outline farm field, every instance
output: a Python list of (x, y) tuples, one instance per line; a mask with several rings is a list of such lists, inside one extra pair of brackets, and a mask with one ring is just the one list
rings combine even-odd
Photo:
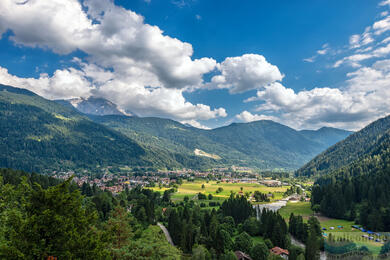
[[(357, 244), (357, 246), (365, 246), (375, 255), (379, 254), (381, 248), (383, 244), (363, 238), (362, 235), (368, 234), (356, 229), (352, 228), (355, 223), (352, 221), (343, 220), (339, 219), (334, 219), (322, 216), (316, 216), (319, 220), (322, 228), (327, 228), (323, 232), (327, 234), (328, 237), (330, 233), (335, 239), (341, 238), (345, 238), (350, 240)], [(305, 221), (313, 214), (313, 212), (310, 207), (310, 202), (301, 202), (293, 203), (289, 202), (286, 206), (280, 209), (279, 212), (282, 216), (288, 223), (289, 217), (292, 212), (296, 215), (301, 215)], [(339, 230), (338, 226), (342, 226), (343, 228)], [(329, 229), (334, 226), (333, 230)]]
[[(193, 197), (200, 192), (206, 194), (206, 195), (211, 194), (213, 195), (213, 200), (225, 200), (230, 196), (231, 192), (238, 193), (243, 188), (243, 193), (250, 192), (259, 191), (263, 193), (273, 193), (274, 195), (273, 201), (281, 199), (283, 197), (283, 193), (290, 187), (288, 186), (276, 187), (268, 187), (260, 184), (246, 183), (227, 183), (223, 182), (217, 183), (217, 181), (211, 181), (207, 182), (203, 180), (196, 180), (192, 182), (184, 181), (183, 184), (179, 186), (178, 191), (172, 195), (172, 200), (177, 201), (184, 199), (185, 196), (188, 196), (189, 198)], [(154, 187), (153, 190), (162, 192), (170, 188), (164, 188)], [(223, 189), (221, 192), (217, 193), (218, 187)], [(205, 186), (202, 189), (202, 183)]]

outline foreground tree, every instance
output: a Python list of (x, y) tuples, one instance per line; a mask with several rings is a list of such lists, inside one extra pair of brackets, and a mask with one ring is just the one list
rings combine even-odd
[(253, 260), (263, 260), (267, 259), (267, 258), (269, 254), (269, 250), (265, 243), (258, 243), (251, 249), (250, 256), (251, 256)]
[(45, 189), (36, 184), (33, 189), (24, 181), (18, 187), (18, 192), (24, 194), (19, 207), (12, 210), (3, 212), (8, 228), (6, 235), (8, 242), (0, 248), (0, 256), (6, 258), (41, 259), (50, 256), (55, 256), (61, 259), (86, 259), (109, 258), (108, 253), (101, 239), (101, 233), (96, 230), (93, 225), (97, 221), (97, 216), (95, 212), (87, 212), (82, 206), (82, 198), (79, 191), (70, 189), (70, 180), (59, 185)]

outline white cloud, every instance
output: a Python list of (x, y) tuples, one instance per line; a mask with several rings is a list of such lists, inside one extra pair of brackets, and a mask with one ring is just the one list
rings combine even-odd
[(208, 127), (203, 125), (197, 121), (193, 120), (186, 120), (179, 122), (186, 125), (189, 125), (193, 127), (206, 130), (210, 130), (211, 128)]
[(73, 68), (64, 69), (55, 71), (52, 77), (50, 77), (46, 74), (41, 74), (38, 79), (32, 78), (22, 78), (9, 74), (7, 69), (0, 67), (0, 81), (2, 84), (14, 86), (21, 88), (25, 88), (34, 92), (37, 94), (49, 99), (68, 99), (83, 96), (89, 96), (91, 92), (95, 87), (85, 78), (85, 74), (82, 72)]
[(277, 66), (270, 64), (262, 55), (252, 54), (246, 54), (239, 57), (230, 57), (225, 59), (222, 63), (218, 65), (218, 70), (222, 73), (213, 77), (212, 80), (211, 86), (223, 89), (224, 88), (229, 89), (229, 93), (239, 93), (254, 89), (256, 89), (276, 81), (280, 81), (284, 78)]
[(331, 49), (332, 48), (330, 48), (328, 43), (325, 43), (322, 47), (322, 48), (316, 51), (316, 54), (311, 57), (307, 58), (304, 58), (303, 60), (304, 62), (313, 63), (317, 58), (319, 56), (325, 55), (329, 53)]
[(383, 19), (374, 23), (372, 27), (376, 35), (379, 35), (389, 30), (390, 30), (390, 16), (388, 16)]
[(217, 64), (214, 59), (208, 58), (192, 59), (193, 51), (192, 45), (166, 35), (158, 27), (145, 24), (142, 16), (115, 5), (113, 1), (105, 0), (98, 1), (90, 0), (83, 1), (84, 7), (76, 0), (32, 0), (19, 4), (13, 0), (1, 0), (0, 5), (0, 35), (9, 29), (13, 32), (11, 39), (18, 45), (49, 49), (60, 54), (68, 54), (79, 49), (87, 54), (86, 62), (76, 58), (73, 60), (80, 66), (81, 70), (70, 68), (56, 71), (52, 77), (45, 74), (36, 79), (21, 78), (11, 75), (3, 67), (0, 82), (29, 89), (49, 99), (69, 98), (81, 96), (98, 95), (108, 98), (123, 108), (133, 111), (140, 115), (151, 115), (168, 117), (180, 120), (207, 120), (213, 118), (227, 116), (224, 108), (212, 109), (204, 104), (193, 104), (185, 100), (183, 91), (204, 86), (203, 75), (214, 70)]
[(247, 111), (244, 111), (239, 114), (235, 116), (235, 118), (241, 121), (246, 123), (249, 122), (257, 121), (262, 120), (267, 120), (278, 121), (278, 118), (273, 116), (262, 115), (257, 114), (253, 114)]
[(379, 6), (383, 6), (388, 5), (390, 6), (390, 0), (383, 0), (385, 1), (381, 1), (379, 4)]
[(317, 55), (307, 58), (305, 58), (302, 60), (309, 63), (313, 63), (315, 60), (317, 56)]
[(390, 101), (390, 60), (377, 61), (372, 67), (363, 67), (346, 75), (350, 78), (346, 81), (344, 89), (330, 88), (315, 88), (311, 90), (304, 90), (297, 92), (278, 83), (270, 84), (257, 92), (257, 96), (249, 99), (246, 101), (254, 101), (258, 100), (262, 102), (257, 108), (257, 111), (267, 111), (267, 113), (278, 113), (281, 122), (296, 128), (317, 128), (324, 125), (354, 130), (359, 129), (375, 119), (388, 115), (390, 112), (389, 99)]
[[(189, 120), (194, 126), (197, 120), (208, 120), (214, 118), (228, 116), (224, 108), (211, 109), (209, 106), (201, 104), (193, 104), (185, 100), (182, 94), (183, 91), (178, 89), (154, 88), (147, 88), (136, 83), (128, 83), (127, 79), (115, 76), (93, 65), (89, 65), (83, 64), (83, 70), (79, 70), (72, 68), (61, 70), (57, 70), (51, 77), (46, 74), (42, 74), (38, 79), (32, 78), (22, 78), (9, 74), (5, 68), (0, 68), (0, 83), (28, 89), (48, 99), (68, 99), (78, 97), (87, 97), (92, 95), (106, 98), (115, 103), (123, 110), (131, 111), (140, 116), (154, 116), (167, 117), (179, 120)], [(96, 82), (98, 86), (95, 85), (88, 80), (89, 77), (95, 77), (91, 82)]]
[(80, 3), (76, 0), (56, 0), (46, 1), (42, 0), (28, 1), (23, 4), (18, 4), (12, 0), (5, 0), (0, 2), (0, 9), (3, 13), (0, 17), (0, 24), (6, 25), (13, 33), (12, 39), (15, 43), (32, 47), (37, 46), (51, 49), (57, 53), (64, 54), (80, 49), (89, 55), (89, 59), (106, 68), (111, 68), (122, 73), (132, 73), (132, 70), (141, 70), (148, 74), (152, 75), (150, 84), (162, 86), (168, 88), (181, 88), (201, 86), (204, 74), (213, 70), (216, 65), (216, 61), (210, 58), (192, 59), (193, 50), (190, 44), (165, 35), (158, 27), (145, 24), (142, 16), (118, 6), (107, 0), (98, 1), (88, 0), (83, 2), (89, 12), (84, 12)]

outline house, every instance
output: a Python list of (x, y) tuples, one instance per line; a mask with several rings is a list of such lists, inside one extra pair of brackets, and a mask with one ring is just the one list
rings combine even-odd
[(241, 251), (235, 251), (235, 254), (238, 260), (252, 260), (252, 258), (248, 255), (244, 253)]
[(270, 253), (273, 254), (280, 256), (285, 259), (288, 259), (289, 255), (289, 251), (285, 249), (283, 249), (279, 247), (275, 247), (271, 249), (270, 248)]

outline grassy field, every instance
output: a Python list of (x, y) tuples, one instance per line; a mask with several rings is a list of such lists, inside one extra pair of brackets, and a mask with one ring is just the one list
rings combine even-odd
[[(375, 255), (379, 254), (382, 244), (362, 237), (362, 235), (367, 235), (359, 230), (353, 229), (354, 222), (345, 220), (328, 218), (323, 216), (317, 216), (321, 224), (321, 228), (327, 228), (323, 232), (327, 234), (328, 237), (330, 233), (335, 238), (345, 238), (350, 240), (356, 243), (358, 247), (365, 246)], [(292, 211), (296, 215), (301, 215), (306, 221), (313, 213), (310, 207), (310, 202), (301, 202), (293, 203), (289, 202), (286, 206), (280, 209), (279, 212), (282, 216), (287, 222)], [(343, 228), (338, 229), (338, 226), (342, 226)], [(334, 228), (333, 230), (329, 229), (332, 227)]]
[[(276, 187), (267, 187), (263, 185), (259, 184), (241, 183), (230, 183), (211, 181), (207, 182), (202, 180), (196, 180), (192, 182), (184, 181), (182, 185), (179, 186), (178, 190), (179, 191), (172, 195), (172, 199), (175, 201), (184, 199), (185, 195), (190, 198), (194, 197), (197, 193), (201, 192), (207, 195), (212, 194), (214, 198), (213, 200), (223, 200), (228, 198), (232, 191), (236, 193), (241, 191), (241, 186), (243, 189), (243, 193), (250, 192), (259, 191), (263, 193), (274, 193), (274, 198), (271, 200), (278, 200), (282, 198), (284, 193), (290, 186)], [(154, 187), (153, 190), (162, 192), (166, 190), (167, 188)], [(220, 187), (224, 190), (219, 193), (216, 192), (219, 187)], [(202, 188), (202, 184), (204, 184), (204, 188)]]

